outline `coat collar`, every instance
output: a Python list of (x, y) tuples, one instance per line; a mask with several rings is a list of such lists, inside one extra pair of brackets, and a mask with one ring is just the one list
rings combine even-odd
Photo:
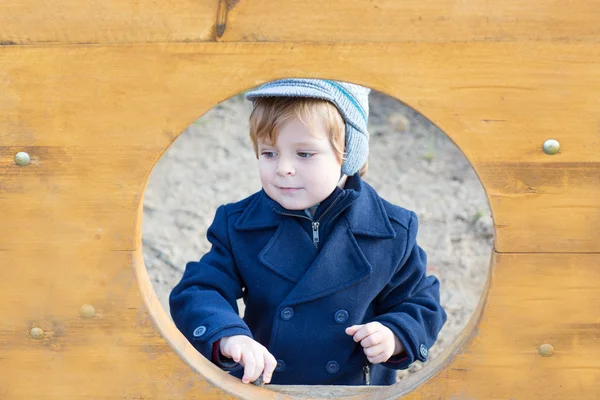
[[(396, 235), (390, 223), (382, 200), (371, 186), (361, 179), (358, 173), (351, 177), (348, 177), (346, 185), (341, 194), (348, 197), (354, 203), (347, 214), (348, 228), (355, 234), (383, 238), (392, 238)], [(236, 229), (246, 231), (264, 229), (279, 226), (283, 218), (294, 218), (283, 216), (277, 212), (277, 208), (283, 209), (265, 193), (262, 189), (250, 203), (235, 224)]]
[(281, 305), (290, 305), (314, 300), (344, 289), (364, 279), (371, 273), (373, 268), (364, 253), (357, 236), (369, 236), (379, 238), (394, 238), (395, 233), (389, 221), (383, 201), (372, 188), (356, 175), (347, 181), (346, 188), (338, 195), (346, 196), (338, 201), (326, 218), (339, 214), (319, 253), (312, 244), (312, 240), (302, 226), (298, 224), (297, 217), (284, 216), (275, 211), (280, 206), (261, 191), (242, 214), (235, 225), (238, 230), (254, 230), (277, 227), (276, 231), (262, 250), (257, 254), (260, 263), (275, 273), (296, 284)]
[(273, 210), (273, 202), (263, 189), (253, 196), (254, 197), (240, 216), (235, 223), (234, 226), (237, 230), (246, 231), (265, 229), (278, 226), (282, 220), (282, 216)]
[(286, 272), (293, 274), (295, 285), (280, 306), (291, 305), (315, 300), (345, 289), (366, 278), (372, 271), (372, 266), (366, 258), (356, 239), (349, 229), (347, 218), (340, 217), (320, 252), (315, 256), (315, 251), (311, 252), (312, 242), (302, 248), (308, 251), (294, 253), (294, 257), (290, 258), (284, 250), (290, 243), (287, 233), (283, 231), (284, 237), (277, 238), (270, 249), (260, 253), (259, 258), (263, 263), (267, 262), (276, 269), (271, 268), (277, 273)]

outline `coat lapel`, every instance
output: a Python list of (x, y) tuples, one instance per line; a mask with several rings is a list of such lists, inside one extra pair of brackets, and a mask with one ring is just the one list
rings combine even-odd
[(310, 267), (287, 297), (284, 302), (295, 304), (314, 300), (344, 289), (349, 286), (354, 284), (368, 276), (372, 272), (372, 267), (368, 262), (349, 228), (347, 220), (342, 217), (338, 221), (322, 249)]
[(293, 217), (283, 217), (274, 210), (279, 206), (261, 190), (249, 204), (236, 222), (235, 228), (240, 231), (254, 231), (277, 227), (276, 231), (263, 248), (258, 251), (258, 261), (267, 268), (284, 278), (294, 283), (298, 282), (316, 257), (317, 253), (308, 235)]
[(269, 228), (278, 226), (281, 220), (281, 216), (273, 211), (274, 205), (273, 200), (269, 199), (263, 189), (254, 195), (254, 196), (244, 211), (234, 225), (237, 230), (244, 231), (249, 231)]
[(356, 176), (353, 184), (360, 194), (357, 199), (345, 215), (339, 216), (333, 229), (315, 260), (290, 293), (284, 302), (290, 304), (311, 301), (345, 289), (357, 283), (368, 276), (373, 269), (362, 250), (355, 236), (366, 236), (383, 239), (390, 239), (395, 237), (395, 232), (391, 224), (384, 204), (373, 188)]
[(258, 258), (261, 263), (274, 272), (295, 283), (300, 280), (317, 256), (317, 252), (308, 235), (297, 221), (288, 218), (281, 221), (279, 227), (271, 239), (259, 254)]
[(275, 273), (296, 284), (284, 301), (290, 304), (311, 301), (344, 289), (367, 277), (372, 272), (372, 267), (365, 256), (355, 236), (367, 236), (384, 239), (395, 237), (395, 232), (391, 225), (383, 202), (372, 188), (357, 177), (356, 186), (360, 195), (345, 215), (338, 216), (333, 229), (325, 241), (323, 248), (317, 253), (308, 234), (294, 217), (284, 217), (273, 210), (277, 204), (261, 191), (250, 203), (235, 224), (236, 230), (249, 231), (277, 227), (276, 231), (258, 255), (260, 263)]

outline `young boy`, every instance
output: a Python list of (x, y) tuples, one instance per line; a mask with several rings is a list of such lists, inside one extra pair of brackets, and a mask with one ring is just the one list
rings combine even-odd
[[(344, 82), (312, 79), (285, 79), (265, 84), (245, 96), (254, 103), (250, 121), (250, 134), (257, 157), (262, 190), (239, 202), (220, 206), (206, 235), (213, 247), (199, 262), (188, 262), (183, 277), (170, 295), (170, 308), (175, 324), (200, 353), (247, 384), (262, 376), (264, 383), (332, 385), (389, 385), (395, 383), (395, 370), (406, 368), (416, 360), (424, 361), (447, 317), (439, 302), (439, 282), (434, 276), (426, 277), (426, 253), (416, 244), (417, 218), (413, 212), (386, 202), (360, 177), (366, 166), (368, 151), (368, 89)], [(239, 317), (236, 300), (243, 297), (246, 307), (244, 319)]]

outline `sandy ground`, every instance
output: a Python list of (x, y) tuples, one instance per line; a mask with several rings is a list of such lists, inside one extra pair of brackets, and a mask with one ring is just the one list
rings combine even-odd
[[(448, 320), (430, 354), (429, 363), (454, 341), (470, 318), (478, 302), (486, 279), (493, 242), (492, 220), (483, 189), (470, 164), (446, 135), (422, 116), (393, 98), (373, 91), (370, 98), (369, 129), (371, 133), (369, 171), (364, 178), (388, 201), (415, 211), (419, 218), (419, 243), (428, 254), (428, 271), (441, 280), (441, 301), (448, 314)], [(205, 234), (219, 205), (240, 200), (260, 189), (255, 157), (248, 136), (248, 120), (251, 104), (238, 95), (214, 107), (182, 133), (155, 166), (148, 183), (144, 203), (143, 238), (144, 257), (153, 285), (164, 307), (168, 310), (168, 296), (171, 289), (180, 279), (187, 261), (197, 260), (209, 249)], [(407, 371), (399, 371), (399, 379), (422, 369), (425, 364), (417, 362)]]

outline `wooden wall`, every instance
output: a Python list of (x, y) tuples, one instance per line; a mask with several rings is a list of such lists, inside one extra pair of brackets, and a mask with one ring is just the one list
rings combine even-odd
[[(419, 382), (387, 388), (276, 388), (280, 393), (239, 383), (198, 355), (175, 328), (157, 301), (143, 265), (140, 230), (144, 187), (155, 162), (182, 130), (220, 101), (263, 82), (284, 77), (321, 77), (355, 82), (394, 96), (421, 112), (450, 136), (471, 162), (486, 189), (495, 224), (495, 246), (487, 296), (449, 358), (436, 360), (421, 379), (426, 381), (407, 395), (406, 399), (596, 399), (600, 389), (600, 32), (600, 9), (593, 2), (441, 1), (266, 1), (71, 1), (7, 0), (0, 7), (0, 399), (281, 399), (295, 397), (397, 398)], [(562, 151), (552, 157), (541, 152), (546, 139), (558, 139)], [(30, 153), (31, 165), (18, 167), (13, 158), (20, 150)], [(556, 349), (552, 357), (539, 356), (538, 347), (547, 342)], [(80, 317), (80, 307), (88, 303), (95, 308), (93, 319)], [(43, 328), (43, 337), (35, 341), (30, 334), (31, 327)]]

